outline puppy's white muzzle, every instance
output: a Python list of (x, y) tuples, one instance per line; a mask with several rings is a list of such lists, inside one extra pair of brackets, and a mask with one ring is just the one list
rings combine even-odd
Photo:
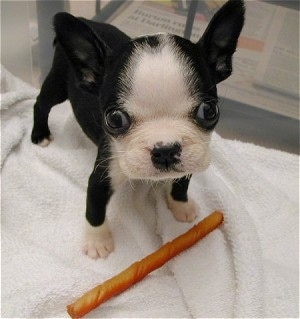
[(159, 180), (180, 178), (186, 175), (201, 171), (207, 168), (210, 162), (209, 145), (211, 134), (200, 130), (188, 119), (179, 119), (165, 118), (159, 120), (141, 123), (134, 128), (128, 135), (114, 141), (114, 149), (116, 160), (120, 169), (124, 175), (131, 179)]

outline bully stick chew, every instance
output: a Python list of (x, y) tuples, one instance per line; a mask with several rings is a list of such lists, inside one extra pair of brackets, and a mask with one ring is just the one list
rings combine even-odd
[(160, 267), (172, 258), (186, 249), (190, 247), (220, 225), (223, 220), (223, 213), (215, 211), (184, 234), (165, 244), (160, 248), (158, 250), (139, 261), (134, 263), (126, 269), (117, 275), (106, 281), (102, 284), (97, 286), (85, 294), (72, 304), (67, 306), (67, 311), (72, 318), (80, 318), (110, 298), (122, 292), (134, 284), (141, 280), (152, 271)]

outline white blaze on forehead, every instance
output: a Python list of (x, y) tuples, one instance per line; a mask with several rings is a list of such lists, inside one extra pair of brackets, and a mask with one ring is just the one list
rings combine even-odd
[(188, 90), (187, 82), (190, 70), (185, 59), (179, 54), (178, 50), (171, 41), (164, 37), (164, 41), (156, 48), (152, 48), (146, 45), (136, 49), (133, 59), (131, 61), (131, 85), (130, 96), (127, 97), (125, 105), (128, 110), (136, 116), (141, 118), (168, 115), (182, 116), (189, 112), (193, 104), (193, 100)]

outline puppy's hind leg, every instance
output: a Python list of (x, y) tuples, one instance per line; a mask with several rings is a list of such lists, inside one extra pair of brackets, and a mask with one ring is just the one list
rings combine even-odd
[(47, 146), (51, 140), (51, 134), (48, 125), (48, 118), (51, 108), (55, 105), (64, 102), (68, 98), (66, 84), (66, 80), (67, 74), (61, 69), (59, 63), (57, 66), (55, 59), (52, 68), (50, 72), (42, 85), (40, 93), (34, 106), (34, 122), (31, 137), (32, 142), (39, 145), (43, 147)]

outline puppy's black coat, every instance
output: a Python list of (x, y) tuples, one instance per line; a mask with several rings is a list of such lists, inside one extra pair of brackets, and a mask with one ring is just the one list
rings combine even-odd
[[(40, 93), (34, 106), (34, 124), (31, 137), (34, 144), (42, 144), (50, 141), (51, 137), (48, 125), (48, 115), (53, 106), (69, 99), (78, 122), (85, 133), (98, 147), (98, 153), (94, 169), (89, 178), (87, 194), (86, 217), (89, 224), (95, 227), (104, 224), (106, 206), (113, 191), (110, 174), (109, 175), (112, 139), (121, 139), (130, 134), (138, 119), (126, 109), (120, 96), (128, 96), (133, 93), (133, 84), (130, 76), (136, 66), (132, 59), (138, 49), (141, 53), (144, 47), (153, 52), (161, 50), (163, 36), (157, 35), (140, 37), (133, 40), (116, 28), (108, 24), (98, 23), (81, 18), (76, 18), (66, 13), (59, 13), (54, 16), (55, 40), (55, 53), (52, 68), (42, 86)], [(229, 0), (215, 15), (200, 40), (196, 44), (175, 35), (164, 36), (164, 41), (174, 49), (185, 60), (192, 71), (187, 85), (189, 93), (198, 103), (189, 110), (190, 125), (197, 126), (203, 134), (209, 134), (219, 120), (219, 114), (216, 84), (230, 76), (232, 69), (232, 56), (236, 49), (238, 38), (244, 22), (244, 5), (242, 0)], [(152, 163), (156, 169), (162, 172), (176, 171), (182, 151), (181, 145), (175, 141), (165, 145), (155, 144), (150, 154)], [(177, 175), (170, 194), (174, 201), (188, 202), (187, 190), (192, 171), (181, 172), (180, 178)]]

